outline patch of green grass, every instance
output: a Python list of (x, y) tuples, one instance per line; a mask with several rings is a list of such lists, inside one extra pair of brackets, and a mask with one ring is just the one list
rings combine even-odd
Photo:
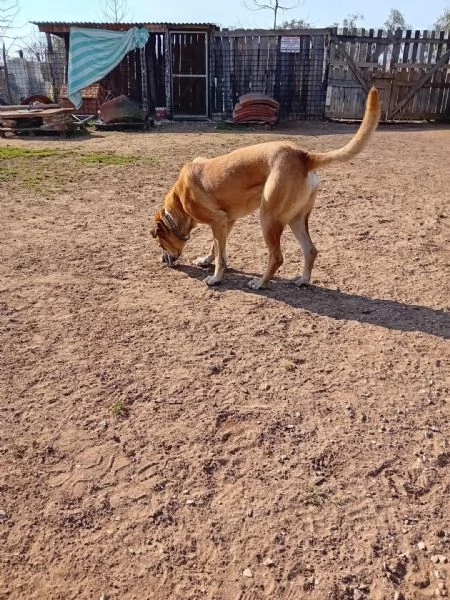
[(125, 402), (121, 400), (117, 400), (113, 402), (113, 403), (110, 407), (110, 409), (113, 415), (118, 418), (122, 417), (126, 417), (128, 414), (129, 410)]
[(51, 157), (61, 153), (61, 152), (57, 150), (45, 149), (29, 149), (14, 147), (10, 147), (6, 147), (0, 148), (0, 159), (28, 159), (32, 158), (34, 159)]
[(14, 186), (19, 186), (35, 193), (56, 193), (65, 189), (66, 184), (70, 184), (82, 177), (89, 177), (85, 172), (83, 176), (83, 166), (99, 169), (104, 167), (111, 166), (118, 168), (128, 165), (138, 166), (158, 164), (158, 160), (152, 157), (143, 157), (132, 155), (120, 155), (113, 152), (81, 152), (70, 149), (44, 149), (38, 150), (6, 146), (8, 147), (0, 148), (0, 184), (10, 184)]

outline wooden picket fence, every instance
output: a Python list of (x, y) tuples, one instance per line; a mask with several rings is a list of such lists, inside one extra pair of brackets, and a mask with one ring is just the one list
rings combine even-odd
[(381, 92), (383, 107), (382, 118), (388, 121), (397, 120), (402, 121), (450, 119), (450, 32), (406, 31), (387, 32), (382, 30), (357, 31), (344, 30), (339, 35), (335, 29), (331, 32), (327, 93), (325, 111), (325, 116), (332, 118), (353, 119), (362, 117), (366, 94), (371, 85), (375, 85)]

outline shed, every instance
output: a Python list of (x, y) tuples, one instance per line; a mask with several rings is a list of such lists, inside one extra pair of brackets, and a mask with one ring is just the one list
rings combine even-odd
[[(71, 23), (59, 22), (34, 22), (40, 31), (46, 34), (50, 50), (52, 43), (52, 35), (64, 40), (67, 67), (70, 31), (71, 27), (120, 31), (126, 31), (134, 27), (146, 28), (149, 32), (149, 39), (144, 49), (132, 51), (100, 82), (102, 93), (98, 95), (97, 103), (100, 104), (102, 100), (123, 94), (152, 112), (157, 107), (166, 107), (169, 118), (180, 119), (204, 119), (209, 117), (211, 113), (209, 93), (210, 87), (210, 49), (214, 32), (220, 28), (210, 23), (188, 23), (184, 24), (166, 23), (104, 23), (82, 22)], [(93, 105), (91, 101), (88, 108), (83, 104), (78, 113), (92, 112)]]

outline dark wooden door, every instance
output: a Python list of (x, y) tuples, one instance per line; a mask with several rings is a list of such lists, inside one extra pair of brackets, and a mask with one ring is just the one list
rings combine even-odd
[(173, 118), (206, 118), (209, 112), (208, 99), (208, 35), (204, 32), (171, 32), (171, 57), (173, 113)]

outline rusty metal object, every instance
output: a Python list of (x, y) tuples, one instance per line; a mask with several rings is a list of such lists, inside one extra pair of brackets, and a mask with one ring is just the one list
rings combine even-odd
[(137, 122), (141, 121), (145, 123), (146, 115), (145, 111), (132, 101), (126, 95), (121, 95), (101, 105), (99, 111), (102, 121), (107, 124), (110, 123)]

